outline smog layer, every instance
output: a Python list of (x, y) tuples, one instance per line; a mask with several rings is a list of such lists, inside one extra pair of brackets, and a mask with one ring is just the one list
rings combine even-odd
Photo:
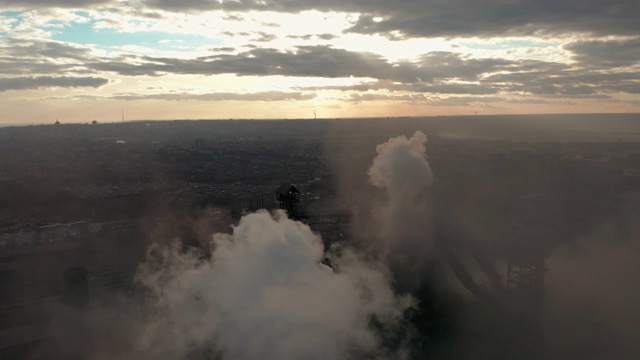
[(100, 359), (447, 359), (507, 358), (530, 359), (639, 358), (640, 290), (639, 286), (640, 148), (636, 114), (590, 115), (327, 120), (317, 121), (232, 121), (152, 122), (0, 128), (0, 228), (1, 354), (26, 359), (77, 358)]

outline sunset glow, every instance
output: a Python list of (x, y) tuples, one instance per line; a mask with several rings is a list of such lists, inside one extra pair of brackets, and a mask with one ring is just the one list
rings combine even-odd
[(52, 123), (56, 118), (64, 122), (118, 121), (123, 109), (128, 119), (312, 118), (315, 109), (319, 118), (387, 116), (417, 116), (467, 114), (606, 112), (640, 112), (640, 40), (639, 3), (621, 0), (568, 2), (487, 0), (483, 1), (310, 1), (106, 0), (0, 0), (0, 123)]

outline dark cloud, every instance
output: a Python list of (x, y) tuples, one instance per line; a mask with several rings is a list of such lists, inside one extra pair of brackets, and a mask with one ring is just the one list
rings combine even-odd
[(234, 52), (236, 49), (232, 47), (216, 47), (218, 48), (213, 48), (209, 49), (210, 51), (217, 52)]
[(216, 10), (239, 11), (246, 11), (250, 10), (265, 11), (295, 12), (310, 8), (314, 8), (314, 4), (319, 2), (314, 0), (310, 1), (300, 2), (291, 0), (277, 1), (258, 1), (250, 0), (228, 1), (206, 0), (187, 0), (183, 1), (163, 0), (140, 0), (143, 5), (171, 11), (195, 11)]
[(534, 99), (524, 98), (522, 99), (511, 99), (503, 101), (506, 103), (517, 104), (550, 104), (550, 102), (546, 100), (540, 99)]
[(249, 36), (252, 34), (248, 32), (237, 32), (223, 31), (222, 34), (229, 37), (242, 36)]
[[(0, 74), (12, 75), (21, 74), (61, 74), (69, 72), (84, 73), (88, 72), (83, 67), (84, 62), (92, 58), (91, 50), (85, 48), (73, 46), (63, 43), (48, 41), (25, 40), (10, 38), (0, 38)], [(63, 63), (59, 60), (65, 60)]]
[(349, 91), (358, 91), (363, 92), (377, 90), (393, 90), (397, 86), (393, 82), (387, 81), (376, 81), (372, 82), (368, 82), (352, 85), (341, 85), (319, 86), (297, 87), (293, 88), (297, 90), (308, 91), (322, 91), (326, 90)]
[(91, 51), (87, 48), (69, 45), (68, 43), (63, 43), (50, 41), (26, 40), (11, 38), (0, 38), (0, 54), (6, 54), (15, 57), (39, 57), (57, 59), (63, 59), (84, 60), (90, 55)]
[(570, 98), (596, 98), (605, 99), (610, 97), (607, 93), (615, 92), (638, 93), (640, 89), (640, 73), (634, 72), (611, 72), (575, 70), (570, 69), (564, 70), (545, 69), (538, 71), (506, 73), (491, 75), (481, 80), (481, 84), (498, 88), (505, 92), (519, 93), (549, 96), (560, 96)]
[(81, 8), (93, 5), (105, 4), (115, 2), (112, 0), (0, 0), (0, 6), (10, 6), (18, 8), (28, 8), (36, 6), (49, 6), (53, 7), (76, 8)]
[(296, 39), (306, 40), (310, 40), (311, 39), (313, 35), (309, 34), (305, 34), (307, 35), (288, 35), (287, 38)]
[(346, 86), (299, 88), (303, 90), (331, 90), (354, 91), (384, 90), (428, 94), (486, 95), (501, 94), (556, 96), (575, 98), (608, 98), (610, 92), (638, 93), (640, 73), (634, 72), (617, 73), (595, 67), (588, 71), (574, 68), (570, 65), (536, 60), (511, 60), (495, 58), (473, 58), (456, 53), (435, 51), (422, 55), (415, 61), (390, 62), (380, 55), (364, 52), (356, 52), (324, 46), (299, 46), (295, 50), (285, 51), (264, 48), (251, 50), (237, 54), (220, 54), (194, 59), (180, 59), (149, 57), (124, 57), (114, 60), (88, 63), (87, 67), (94, 71), (106, 71), (128, 76), (160, 76), (164, 74), (197, 74), (201, 75), (234, 74), (241, 76), (276, 76), (342, 78), (351, 77), (376, 79), (376, 82)]
[(440, 83), (438, 84), (420, 84), (397, 87), (400, 89), (404, 88), (404, 90), (423, 93), (452, 94), (488, 95), (497, 93), (498, 89), (485, 85), (453, 83)]
[(321, 34), (317, 35), (318, 38), (322, 40), (331, 40), (337, 37), (337, 36), (327, 33), (323, 33), (325, 34)]
[[(131, 58), (122, 58), (117, 61), (88, 63), (88, 67), (94, 70), (116, 72), (122, 75), (160, 75), (164, 73), (191, 74), (202, 74), (207, 75), (228, 73), (242, 75), (274, 75), (312, 77), (360, 77), (389, 78), (398, 73), (393, 66), (380, 56), (372, 53), (361, 53), (321, 46), (302, 46), (293, 51), (281, 51), (267, 48), (255, 49), (234, 55), (230, 54), (222, 54), (193, 59), (157, 58), (153, 57)], [(143, 64), (133, 64), (134, 59), (137, 63), (141, 60)]]
[(583, 41), (570, 43), (564, 46), (565, 49), (573, 53), (573, 59), (582, 66), (589, 67), (619, 67), (636, 66), (640, 65), (640, 39), (635, 39), (631, 40), (625, 40), (619, 41), (611, 40)]
[(122, 58), (117, 61), (103, 61), (86, 64), (89, 68), (100, 71), (116, 72), (122, 75), (148, 75), (155, 76), (167, 73), (190, 74), (202, 74), (207, 75), (229, 73), (241, 75), (274, 75), (308, 77), (358, 77), (392, 81), (402, 83), (430, 83), (438, 79), (458, 79), (468, 81), (478, 80), (483, 74), (498, 71), (507, 71), (526, 70), (538, 67), (546, 70), (558, 67), (558, 64), (535, 61), (517, 61), (501, 59), (473, 59), (455, 53), (443, 52), (431, 52), (422, 56), (415, 62), (404, 61), (391, 63), (379, 55), (367, 52), (355, 52), (343, 49), (337, 49), (327, 46), (299, 46), (293, 51), (283, 51), (265, 48), (251, 50), (237, 54), (221, 54), (193, 59), (182, 59), (147, 57), (135, 58)]
[(450, 96), (452, 97), (433, 98), (429, 99), (428, 103), (432, 105), (443, 106), (465, 106), (474, 103), (502, 102), (506, 100), (503, 97), (493, 96), (488, 97), (486, 96)]
[(484, 37), (512, 35), (516, 36), (540, 34), (563, 34), (569, 32), (584, 32), (599, 35), (637, 35), (640, 31), (640, 24), (637, 20), (637, 16), (640, 12), (640, 3), (635, 0), (612, 0), (608, 1), (594, 0), (575, 1), (571, 0), (522, 0), (516, 1), (494, 0), (434, 0), (430, 1), (404, 0), (389, 1), (381, 0), (312, 0), (308, 1), (286, 0), (274, 0), (270, 1), (250, 0), (229, 1), (195, 0), (174, 1), (170, 0), (141, 0), (145, 5), (172, 11), (198, 11), (216, 9), (232, 11), (273, 11), (293, 13), (306, 10), (335, 11), (355, 12), (362, 14), (348, 31), (360, 33), (380, 34), (392, 37), (453, 37), (457, 36)]
[(613, 91), (614, 92), (618, 92), (634, 94), (640, 94), (640, 81), (628, 81), (626, 82), (620, 83), (604, 84), (600, 86), (601, 88)]
[(474, 103), (501, 102), (506, 102), (506, 99), (498, 96), (459, 96), (437, 97), (430, 97), (423, 94), (391, 94), (369, 93), (362, 94), (351, 94), (346, 100), (358, 103), (373, 101), (397, 101), (415, 104), (419, 103), (440, 106), (465, 106)]
[(586, 41), (567, 44), (565, 48), (573, 53), (575, 62), (571, 64), (534, 60), (514, 60), (498, 58), (474, 58), (458, 53), (438, 51), (429, 52), (412, 61), (391, 62), (382, 56), (371, 52), (357, 52), (325, 46), (299, 46), (287, 51), (268, 48), (254, 48), (238, 53), (232, 48), (214, 48), (211, 56), (188, 59), (127, 55), (114, 58), (102, 58), (95, 55), (91, 49), (58, 42), (2, 38), (0, 42), (0, 73), (8, 77), (17, 74), (72, 76), (100, 76), (104, 71), (126, 76), (162, 76), (168, 74), (206, 75), (233, 74), (240, 76), (273, 76), (375, 79), (375, 81), (348, 86), (338, 86), (297, 88), (301, 91), (333, 90), (364, 93), (374, 90), (384, 90), (401, 93), (393, 95), (416, 94), (445, 94), (475, 96), (491, 95), (516, 96), (532, 95), (550, 97), (607, 99), (614, 93), (640, 94), (640, 73), (634, 66), (640, 57), (638, 41)]
[(179, 101), (266, 101), (270, 102), (277, 101), (310, 100), (317, 96), (311, 93), (270, 91), (268, 92), (246, 93), (235, 93), (223, 92), (202, 94), (180, 93), (148, 94), (119, 94), (107, 98), (110, 99), (130, 101), (137, 100), (156, 100)]
[(55, 87), (90, 87), (95, 88), (103, 86), (109, 83), (109, 79), (94, 77), (69, 77), (38, 76), (34, 77), (26, 77), (0, 78), (0, 92), (11, 90), (20, 90)]
[(347, 100), (358, 103), (372, 101), (400, 101), (412, 103), (420, 102), (424, 102), (426, 99), (424, 95), (418, 94), (404, 94), (402, 95), (394, 94), (365, 93), (363, 94), (351, 94)]
[[(461, 0), (448, 1), (438, 0), (426, 4), (422, 2), (406, 0), (394, 10), (387, 13), (383, 11), (365, 12), (349, 30), (356, 33), (379, 34), (403, 38), (412, 37), (449, 37), (466, 36), (471, 37), (518, 36), (563, 34), (567, 32), (583, 32), (597, 35), (620, 34), (635, 34), (640, 30), (640, 26), (635, 19), (640, 7), (637, 2), (626, 0), (616, 0), (604, 3), (596, 0), (578, 2), (574, 1), (529, 0), (513, 1), (487, 0), (483, 1)], [(381, 16), (382, 20), (376, 21), (375, 16)]]
[(487, 85), (467, 83), (441, 83), (427, 84), (423, 83), (415, 84), (401, 84), (388, 81), (378, 81), (353, 85), (341, 86), (329, 86), (301, 87), (295, 88), (299, 90), (316, 91), (328, 90), (347, 91), (356, 91), (363, 92), (377, 90), (400, 91), (430, 94), (460, 94), (483, 95), (495, 94), (500, 90)]
[(244, 18), (242, 16), (234, 15), (229, 15), (224, 17), (224, 20), (229, 21), (244, 21)]
[(314, 37), (321, 40), (331, 40), (337, 38), (338, 36), (327, 33), (322, 33), (324, 34), (319, 34), (315, 35), (311, 34), (301, 35), (288, 35), (287, 38), (295, 39), (308, 40), (309, 40)]
[(427, 53), (419, 58), (417, 66), (426, 77), (419, 77), (423, 81), (427, 80), (451, 78), (457, 78), (467, 80), (475, 80), (482, 74), (518, 64), (510, 60), (498, 59), (480, 59), (466, 58), (457, 53), (435, 51)]
[(259, 32), (257, 33), (258, 37), (256, 38), (251, 39), (251, 41), (258, 42), (270, 42), (278, 38), (277, 37), (275, 34), (271, 34), (263, 32)]

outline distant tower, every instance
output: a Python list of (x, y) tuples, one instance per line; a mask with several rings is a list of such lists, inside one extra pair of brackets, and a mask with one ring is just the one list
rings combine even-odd
[(276, 199), (278, 203), (280, 209), (284, 210), (288, 213), (289, 217), (294, 218), (297, 216), (297, 205), (300, 200), (300, 191), (291, 184), (281, 184), (276, 191)]
[(524, 311), (534, 314), (540, 313), (543, 309), (544, 303), (544, 280), (547, 270), (545, 262), (546, 254), (530, 246), (519, 245), (523, 248), (511, 256), (507, 264), (507, 273), (506, 286), (511, 298), (512, 304)]
[(54, 124), (54, 125), (58, 125), (57, 126), (61, 124), (57, 118), (56, 121)]

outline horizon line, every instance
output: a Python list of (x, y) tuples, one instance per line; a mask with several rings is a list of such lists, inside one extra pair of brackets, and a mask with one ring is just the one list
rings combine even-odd
[[(440, 115), (411, 115), (389, 116), (353, 117), (300, 118), (195, 118), (173, 119), (150, 119), (118, 120), (98, 121), (98, 124), (116, 124), (145, 122), (149, 121), (154, 122), (185, 121), (325, 121), (348, 120), (371, 119), (405, 119), (428, 118), (448, 118), (464, 117), (475, 118), (492, 117), (515, 116), (553, 116), (598, 115), (640, 115), (640, 112), (586, 112), (584, 113), (524, 113), (502, 114), (483, 114), (479, 113), (476, 115), (472, 114)], [(54, 123), (30, 122), (24, 122), (0, 123), (0, 128), (7, 127), (15, 127), (38, 126), (54, 125)], [(78, 121), (64, 122), (59, 123), (62, 125), (91, 125), (94, 120), (90, 120), (87, 122)]]

